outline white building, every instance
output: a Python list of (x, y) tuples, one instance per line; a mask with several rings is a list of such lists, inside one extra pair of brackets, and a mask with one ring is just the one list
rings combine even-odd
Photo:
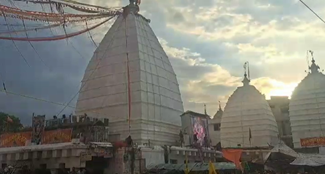
[(39, 145), (34, 145), (18, 147), (0, 148), (0, 164), (6, 164), (9, 166), (20, 166), (27, 165), (30, 169), (35, 169), (39, 168), (41, 164), (46, 164), (47, 168), (53, 171), (57, 169), (63, 164), (67, 168), (72, 169), (73, 167), (78, 168), (82, 168), (86, 167), (86, 161), (91, 161), (91, 156), (86, 159), (86, 155), (83, 156), (83, 154), (87, 154), (87, 149), (88, 149), (86, 145), (81, 143), (80, 144), (68, 143), (57, 143), (59, 144)]
[(253, 86), (249, 84), (250, 81), (245, 73), (243, 82), (243, 86), (237, 88), (234, 93), (230, 97), (226, 105), (224, 111), (221, 121), (221, 147), (266, 147), (273, 142), (278, 139), (278, 130), (276, 122), (269, 105), (262, 94)]
[[(76, 109), (76, 114), (86, 114), (91, 117), (104, 117), (110, 119), (110, 141), (125, 139), (129, 134), (129, 130), (134, 141), (139, 144), (148, 143), (149, 139), (155, 145), (174, 144), (179, 138), (179, 133), (181, 124), (181, 120), (179, 116), (183, 113), (183, 106), (178, 83), (175, 73), (167, 56), (150, 26), (149, 25), (149, 20), (137, 13), (137, 7), (131, 3), (126, 9), (125, 13), (119, 16), (104, 38), (95, 52), (86, 70), (82, 83)], [(130, 129), (129, 124), (128, 119), (130, 122)]]
[[(307, 141), (307, 144), (303, 145), (303, 147), (324, 146), (325, 134), (325, 75), (319, 71), (319, 66), (316, 65), (313, 57), (311, 66), (309, 67), (310, 71), (307, 76), (303, 79), (293, 92), (290, 103), (289, 108), (289, 113), (291, 125), (292, 133), (294, 148), (301, 148), (302, 146), (301, 141)], [(323, 138), (323, 141), (318, 141), (317, 138)]]
[(220, 104), (219, 105), (219, 109), (211, 120), (209, 120), (209, 131), (211, 143), (212, 146), (216, 146), (219, 142), (220, 144), (220, 134), (221, 120), (223, 113), (223, 111)]
[(191, 145), (200, 144), (200, 146), (209, 147), (210, 145), (209, 124), (210, 116), (206, 114), (208, 113), (203, 114), (191, 111), (185, 111), (181, 116), (182, 126), (182, 130), (184, 134), (184, 140), (185, 146)]
[(283, 141), (284, 141), (286, 145), (292, 148), (293, 148), (292, 137), (292, 133), (290, 124), (289, 111), (289, 103), (290, 101), (288, 96), (271, 96), (270, 100), (268, 100), (269, 105), (276, 120), (278, 126), (279, 134), (279, 138)]

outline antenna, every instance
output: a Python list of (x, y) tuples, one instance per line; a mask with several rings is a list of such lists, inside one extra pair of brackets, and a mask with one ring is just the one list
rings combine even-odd
[(250, 81), (250, 74), (249, 63), (247, 60), (244, 64), (244, 75), (245, 73)]
[(247, 62), (245, 62), (243, 67), (244, 69), (244, 74), (246, 74), (247, 68)]
[(314, 60), (313, 51), (309, 50), (310, 53), (312, 57), (312, 60)]
[(250, 69), (249, 62), (247, 62), (248, 66), (248, 71), (247, 69), (248, 73), (247, 71), (249, 81), (250, 79)]
[(311, 50), (308, 51), (307, 49), (306, 58), (307, 64), (308, 66), (307, 71), (304, 72), (310, 71), (309, 70), (310, 67), (309, 62), (309, 54), (307, 53)]

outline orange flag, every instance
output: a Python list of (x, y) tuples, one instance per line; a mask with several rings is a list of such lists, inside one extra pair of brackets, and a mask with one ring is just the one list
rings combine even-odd
[(244, 150), (240, 149), (223, 149), (222, 152), (223, 153), (223, 157), (232, 162), (236, 165), (237, 169), (243, 170), (242, 166), (241, 165), (240, 158), (241, 160), (242, 151)]

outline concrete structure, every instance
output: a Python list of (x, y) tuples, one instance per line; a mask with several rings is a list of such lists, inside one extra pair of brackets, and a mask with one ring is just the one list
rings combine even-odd
[(230, 97), (226, 105), (224, 111), (221, 121), (221, 147), (266, 147), (274, 141), (278, 139), (278, 130), (276, 122), (272, 112), (264, 96), (253, 86), (249, 84), (250, 81), (245, 73), (243, 82), (243, 86), (237, 88), (234, 93)]
[(70, 168), (74, 167), (79, 168), (85, 168), (87, 160), (83, 160), (80, 156), (87, 151), (87, 146), (84, 144), (62, 143), (57, 144), (43, 145), (38, 145), (18, 147), (0, 148), (0, 163), (9, 165), (14, 166), (19, 166), (26, 165), (33, 169), (39, 168), (41, 164), (46, 164), (47, 168), (53, 170), (58, 169), (60, 164), (64, 164), (66, 168)]
[[(191, 163), (198, 162), (202, 162), (200, 158), (200, 157), (199, 153), (197, 149), (186, 148), (176, 147), (171, 147), (168, 159), (169, 159), (169, 163), (176, 164), (178, 164), (185, 163), (186, 157), (187, 155), (188, 162)], [(203, 157), (203, 162), (216, 161), (217, 158), (222, 158), (222, 153), (211, 149), (204, 148), (202, 153)]]
[[(181, 124), (181, 120), (179, 116), (183, 113), (183, 106), (178, 83), (175, 73), (167, 56), (150, 26), (149, 25), (149, 20), (138, 13), (136, 5), (130, 4), (118, 18), (103, 39), (99, 46), (96, 50), (86, 70), (83, 80), (76, 108), (76, 114), (82, 114), (87, 113), (88, 116), (97, 118), (102, 117), (110, 119), (110, 141), (114, 140), (124, 140), (129, 134), (129, 128), (133, 141), (139, 144), (148, 143), (149, 139), (152, 144), (161, 145), (173, 145), (178, 138)], [(128, 122), (130, 117), (130, 129)]]
[(289, 100), (288, 96), (271, 96), (271, 98), (268, 102), (275, 118), (278, 126), (279, 136), (281, 140), (285, 142), (285, 144), (292, 148), (293, 148), (292, 138), (292, 134), (291, 130), (289, 114), (289, 104), (290, 100)]
[[(309, 67), (310, 71), (306, 77), (301, 81), (294, 91), (291, 98), (289, 109), (289, 113), (291, 125), (292, 133), (294, 148), (301, 148), (301, 139), (312, 138), (325, 138), (325, 75), (319, 71), (319, 66), (316, 65), (314, 58), (313, 57), (311, 66)], [(320, 146), (324, 146), (324, 143), (319, 142)], [(311, 143), (314, 144), (314, 142)]]
[(223, 113), (223, 111), (220, 104), (219, 103), (219, 108), (218, 110), (214, 116), (210, 121), (209, 119), (209, 131), (211, 143), (212, 146), (216, 146), (219, 142), (220, 144), (220, 134), (221, 120)]
[[(165, 145), (163, 149), (161, 146), (145, 147), (147, 146), (139, 146), (136, 151), (134, 161), (134, 171), (133, 173), (138, 174), (143, 173), (145, 169), (147, 169), (160, 164), (184, 164), (186, 159), (188, 160), (188, 163), (200, 162), (204, 162), (215, 161), (222, 158), (222, 153), (208, 148), (204, 148), (202, 153), (203, 157), (203, 161), (201, 159), (198, 149), (188, 148), (184, 147), (166, 146)], [(124, 149), (120, 149), (116, 154), (113, 160), (110, 165), (109, 173), (115, 174), (116, 173), (132, 173), (129, 166), (131, 161), (129, 160), (126, 161), (124, 157), (129, 156), (128, 152), (128, 148)]]

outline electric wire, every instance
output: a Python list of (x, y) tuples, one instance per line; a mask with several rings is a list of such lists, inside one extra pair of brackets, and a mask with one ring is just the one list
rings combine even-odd
[[(21, 97), (24, 98), (26, 98), (38, 101), (52, 104), (60, 106), (65, 106), (65, 104), (57, 102), (55, 102), (39, 98), (31, 96), (18, 93), (10, 91), (7, 90), (5, 85), (3, 82), (3, 89), (0, 89), (0, 92), (7, 94), (8, 94)], [(76, 108), (73, 106), (69, 106), (71, 105), (67, 106), (67, 107), (72, 108)]]
[[(50, 69), (50, 68), (41, 57), (38, 52), (35, 48), (33, 44), (29, 41), (28, 42), (29, 44), (32, 48), (36, 54), (38, 58), (43, 64), (43, 65), (49, 69)], [(25, 31), (26, 29), (24, 20), (22, 20)], [(29, 38), (28, 34), (29, 33), (25, 32), (26, 37)]]
[(312, 9), (302, 0), (298, 0), (306, 7), (319, 19), (324, 23), (325, 23), (325, 20), (324, 20)]
[(71, 40), (68, 41), (72, 47), (82, 59), (87, 60), (85, 57), (86, 56), (84, 56), (80, 53), (81, 52), (76, 49), (78, 48), (76, 48)]
[[(41, 57), (40, 55), (34, 46), (30, 41), (28, 41), (30, 46), (31, 46), (33, 50), (36, 54), (38, 58), (43, 64), (43, 65), (49, 69), (50, 69), (50, 68)], [(22, 19), (22, 23), (25, 31), (26, 29), (27, 31), (24, 19)], [(27, 38), (29, 38), (28, 33), (26, 32), (24, 32)], [(12, 4), (12, 5), (17, 8), (18, 8), (14, 3), (13, 1)], [(12, 29), (15, 31), (15, 30), (13, 27)], [(9, 0), (10, 2), (12, 1), (10, 0)]]
[[(89, 30), (88, 30), (88, 34), (89, 34), (91, 40), (97, 49), (97, 47), (98, 47), (95, 41), (94, 41), (92, 36)], [(88, 24), (86, 20), (86, 24), (87, 30), (88, 28)]]
[[(14, 40), (11, 40), (14, 45), (14, 46), (19, 53), (20, 55), (28, 66), (31, 67), (28, 62), (26, 58), (19, 49), (16, 44)], [(4, 16), (5, 22), (7, 25), (8, 23), (6, 16)], [(7, 27), (8, 31), (10, 31), (8, 24)], [(10, 35), (9, 33), (10, 37), (12, 37), (11, 33)]]

